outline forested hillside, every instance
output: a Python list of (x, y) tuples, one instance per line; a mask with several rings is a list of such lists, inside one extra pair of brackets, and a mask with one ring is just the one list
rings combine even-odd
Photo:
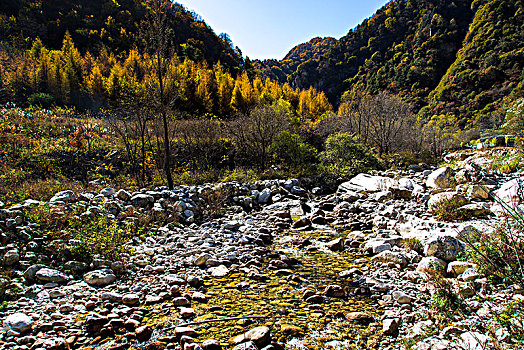
[[(55, 2), (39, 1), (35, 2), (16, 1), (0, 6), (0, 19), (5, 30), (0, 38), (0, 57), (2, 61), (0, 73), (0, 102), (14, 102), (22, 106), (35, 105), (46, 107), (56, 104), (94, 111), (143, 98), (148, 99), (148, 92), (159, 83), (157, 74), (160, 70), (166, 79), (166, 88), (171, 89), (175, 109), (190, 116), (215, 116), (228, 118), (238, 113), (246, 113), (260, 103), (269, 104), (280, 101), (290, 113), (306, 117), (316, 117), (332, 109), (324, 95), (312, 89), (302, 91), (270, 80), (248, 75), (248, 60), (244, 61), (239, 49), (233, 49), (229, 38), (225, 33), (219, 37), (203, 21), (180, 5), (170, 3), (160, 19), (163, 27), (151, 30), (151, 25), (161, 14), (140, 3), (108, 1), (81, 2), (74, 0)], [(158, 51), (158, 41), (164, 42), (164, 52)], [(162, 62), (162, 69), (157, 69), (159, 56)], [(155, 1), (148, 1), (151, 7)]]
[[(89, 52), (96, 54), (105, 48), (115, 53), (127, 52), (133, 47), (142, 45), (140, 25), (148, 17), (149, 11), (144, 2), (131, 0), (66, 0), (62, 1), (44, 0), (31, 1), (25, 0), (7, 0), (0, 3), (0, 41), (10, 43), (17, 47), (30, 45), (33, 39), (39, 38), (45, 46), (51, 49), (60, 49), (65, 32), (69, 32), (75, 44), (82, 53)], [(168, 26), (175, 51), (178, 55), (198, 61), (203, 59), (212, 65), (219, 61), (229, 69), (238, 70), (242, 64), (242, 56), (233, 46), (228, 36), (224, 34), (217, 36), (211, 28), (195, 14), (186, 10), (183, 6), (175, 3), (170, 9), (171, 14), (168, 18)]]
[[(293, 87), (307, 88), (311, 86), (325, 92), (332, 103), (339, 104), (343, 95), (374, 94), (384, 90), (398, 95), (414, 106), (417, 111), (428, 105), (421, 113), (427, 120), (434, 116), (445, 116), (458, 126), (472, 125), (471, 121), (484, 121), (502, 106), (505, 96), (509, 101), (522, 94), (523, 30), (524, 17), (522, 1), (420, 0), (390, 2), (322, 53), (310, 54), (308, 60), (303, 57), (298, 60), (294, 58), (297, 68), (292, 73), (286, 69), (291, 66), (285, 59), (278, 64), (266, 61), (259, 64), (262, 74), (289, 81)], [(274, 72), (286, 72), (285, 77)]]

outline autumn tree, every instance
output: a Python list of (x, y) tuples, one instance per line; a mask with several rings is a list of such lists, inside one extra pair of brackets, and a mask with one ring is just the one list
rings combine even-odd
[(247, 114), (242, 115), (234, 121), (229, 124), (229, 131), (238, 148), (249, 161), (250, 163), (254, 163), (261, 169), (266, 169), (269, 160), (270, 146), (278, 135), (288, 127), (288, 122), (285, 111), (276, 105), (271, 106), (259, 106), (253, 109)]
[(142, 30), (147, 47), (148, 52), (152, 59), (151, 72), (151, 77), (153, 80), (148, 88), (151, 94), (151, 108), (155, 115), (157, 115), (161, 123), (163, 142), (163, 150), (164, 156), (163, 163), (163, 167), (169, 189), (173, 189), (174, 185), (171, 170), (171, 152), (169, 122), (177, 95), (177, 91), (168, 85), (172, 79), (170, 65), (174, 54), (172, 42), (173, 33), (168, 23), (168, 16), (173, 10), (173, 4), (168, 0), (147, 0), (146, 4), (149, 10), (147, 20), (142, 23)]

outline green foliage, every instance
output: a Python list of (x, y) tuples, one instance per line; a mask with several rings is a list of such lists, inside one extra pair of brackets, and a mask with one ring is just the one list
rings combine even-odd
[(72, 244), (72, 253), (81, 257), (86, 261), (91, 261), (93, 257), (101, 257), (105, 259), (116, 260), (123, 259), (126, 254), (131, 253), (125, 244), (131, 235), (133, 228), (130, 224), (122, 226), (113, 220), (104, 215), (95, 217), (87, 222), (78, 221), (74, 219), (70, 221), (69, 232)]
[(516, 135), (521, 141), (524, 137), (524, 98), (520, 98), (519, 100), (515, 101), (507, 111), (505, 119), (505, 123), (503, 126), (503, 130), (508, 133)]
[(521, 323), (524, 318), (524, 303), (520, 302), (513, 302), (506, 306), (503, 310), (499, 312), (492, 310), (494, 319), (497, 325), (498, 325), (504, 329), (510, 334), (511, 338), (515, 343), (520, 344), (524, 341), (524, 330)]
[(252, 169), (236, 168), (230, 171), (226, 171), (224, 175), (220, 179), (221, 182), (228, 182), (235, 181), (241, 183), (253, 183), (260, 179), (260, 178), (256, 171)]
[(420, 254), (424, 254), (423, 253), (424, 248), (420, 240), (416, 238), (408, 238), (410, 239), (405, 239), (401, 241), (401, 246), (409, 251), (413, 250)]
[(523, 160), (524, 154), (520, 152), (514, 154), (512, 153), (508, 153), (495, 156), (492, 161), (491, 166), (492, 170), (498, 170), (503, 173), (513, 173), (521, 169), (524, 165)]
[(519, 209), (513, 208), (505, 204), (499, 203), (503, 206), (504, 216), (505, 220), (492, 232), (483, 232), (476, 230), (471, 230), (462, 240), (467, 243), (466, 255), (468, 260), (477, 264), (481, 273), (493, 279), (498, 282), (503, 282), (507, 284), (517, 283), (522, 285), (524, 282), (524, 272), (523, 268), (524, 260), (524, 241), (523, 237), (524, 227), (524, 219)]
[(27, 102), (30, 106), (36, 106), (44, 108), (50, 108), (54, 103), (54, 97), (49, 94), (45, 93), (36, 93), (29, 96)]
[(443, 198), (440, 202), (436, 203), (432, 211), (434, 216), (439, 220), (450, 222), (467, 220), (470, 217), (467, 211), (459, 208), (467, 204), (467, 200), (460, 196), (453, 196), (449, 198)]
[(343, 177), (347, 177), (374, 169), (382, 169), (383, 165), (379, 159), (365, 146), (360, 142), (358, 138), (347, 133), (335, 133), (328, 137), (325, 144), (325, 150), (321, 155), (323, 165), (327, 168), (329, 172), (336, 174)]
[(301, 136), (297, 134), (293, 134), (287, 130), (276, 136), (270, 147), (270, 151), (277, 164), (284, 164), (288, 166), (297, 167), (303, 166), (312, 163), (316, 160), (316, 150), (311, 146), (305, 143)]

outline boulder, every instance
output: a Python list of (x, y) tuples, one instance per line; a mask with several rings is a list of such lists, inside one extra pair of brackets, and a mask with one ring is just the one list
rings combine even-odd
[(30, 283), (35, 281), (35, 276), (37, 272), (41, 269), (46, 267), (45, 265), (39, 264), (35, 264), (26, 269), (23, 275), (27, 282), (31, 282)]
[(467, 269), (476, 267), (476, 264), (468, 262), (458, 261), (454, 261), (449, 263), (447, 267), (447, 271), (448, 275), (456, 277), (464, 273)]
[(372, 261), (377, 262), (389, 263), (390, 262), (400, 265), (401, 267), (405, 267), (408, 263), (408, 262), (405, 256), (400, 252), (396, 252), (388, 250), (384, 251), (383, 251), (377, 255), (372, 258)]
[(6, 252), (3, 258), (3, 262), (4, 266), (12, 266), (16, 264), (20, 261), (20, 256), (18, 252), (18, 250), (14, 249)]
[(69, 281), (69, 276), (66, 274), (60, 271), (52, 269), (46, 268), (42, 268), (36, 272), (35, 276), (38, 281), (44, 283), (64, 283), (68, 281)]
[(131, 198), (132, 197), (130, 193), (127, 191), (123, 189), (120, 189), (115, 195), (116, 197), (122, 201), (129, 201)]
[(265, 188), (258, 196), (257, 201), (259, 204), (265, 204), (269, 202), (272, 193), (271, 190), (269, 188)]
[(426, 186), (432, 188), (453, 188), (455, 184), (454, 181), (452, 169), (449, 167), (442, 167), (432, 172), (428, 177), (426, 182)]
[(398, 188), (399, 186), (397, 181), (391, 178), (379, 176), (375, 176), (367, 174), (360, 174), (350, 180), (340, 185), (337, 192), (357, 191), (356, 192), (364, 191), (365, 192), (376, 192), (389, 190), (392, 186)]
[(424, 248), (424, 253), (426, 256), (439, 258), (448, 262), (455, 261), (458, 257), (464, 250), (464, 245), (457, 239), (451, 236), (439, 236), (426, 242)]
[(261, 326), (254, 328), (244, 334), (245, 338), (246, 339), (254, 343), (257, 347), (261, 349), (270, 344), (271, 340), (271, 337), (269, 328), (265, 326)]
[(489, 199), (490, 194), (491, 190), (488, 187), (480, 185), (471, 185), (473, 186), (469, 186), (467, 192), (467, 196), (472, 199), (479, 199), (484, 200)]
[(74, 192), (70, 190), (65, 190), (67, 191), (62, 191), (57, 193), (50, 199), (49, 203), (62, 202), (69, 203), (74, 202), (78, 199)]
[(97, 270), (86, 273), (83, 278), (85, 282), (91, 286), (102, 287), (110, 284), (116, 281), (116, 276), (114, 275), (112, 270), (108, 269), (100, 269), (102, 270)]
[(155, 202), (155, 200), (153, 196), (145, 194), (136, 194), (130, 199), (131, 203), (135, 206), (143, 207), (147, 207), (151, 205)]
[(5, 325), (14, 331), (18, 333), (24, 333), (30, 330), (33, 324), (33, 322), (30, 317), (23, 313), (14, 313), (14, 314), (7, 316), (5, 320), (4, 321)]
[(229, 273), (229, 269), (224, 265), (220, 265), (218, 266), (209, 268), (208, 271), (211, 275), (213, 277), (223, 277), (228, 275)]

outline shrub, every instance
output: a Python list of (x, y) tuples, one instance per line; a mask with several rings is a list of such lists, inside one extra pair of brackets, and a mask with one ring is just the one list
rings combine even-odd
[(241, 183), (254, 183), (260, 179), (259, 175), (252, 169), (235, 168), (234, 170), (230, 171), (226, 171), (220, 180), (220, 181), (224, 182), (228, 182), (235, 181)]
[(346, 177), (374, 169), (383, 169), (383, 164), (365, 145), (360, 142), (358, 138), (348, 133), (335, 133), (328, 137), (325, 144), (325, 150), (321, 155), (323, 164), (329, 172), (337, 174), (340, 176)]
[(449, 198), (443, 198), (442, 200), (435, 204), (432, 210), (433, 214), (438, 220), (447, 221), (462, 221), (468, 219), (469, 215), (467, 211), (459, 208), (467, 204), (467, 200), (460, 196), (453, 196)]
[(119, 226), (116, 221), (112, 220), (106, 216), (102, 215), (96, 217), (91, 221), (87, 223), (82, 223), (81, 221), (71, 222), (71, 239), (75, 243), (72, 248), (73, 253), (77, 254), (85, 260), (90, 261), (94, 256), (98, 256), (112, 260), (118, 260), (122, 259), (124, 254), (129, 252), (125, 244), (134, 229), (129, 225)]
[(34, 93), (28, 97), (27, 102), (30, 106), (36, 106), (44, 108), (48, 108), (52, 107), (55, 103), (55, 101), (54, 97), (49, 94), (45, 93)]
[(280, 163), (290, 166), (299, 167), (314, 162), (316, 158), (316, 150), (311, 146), (305, 143), (301, 136), (297, 134), (293, 134), (288, 131), (284, 131), (277, 136), (276, 136), (270, 147), (270, 151), (273, 155), (273, 159)]
[(523, 154), (520, 152), (512, 155), (511, 153), (507, 154), (499, 155), (494, 157), (491, 166), (492, 170), (498, 170), (503, 173), (512, 173), (517, 171), (522, 168), (523, 158)]

